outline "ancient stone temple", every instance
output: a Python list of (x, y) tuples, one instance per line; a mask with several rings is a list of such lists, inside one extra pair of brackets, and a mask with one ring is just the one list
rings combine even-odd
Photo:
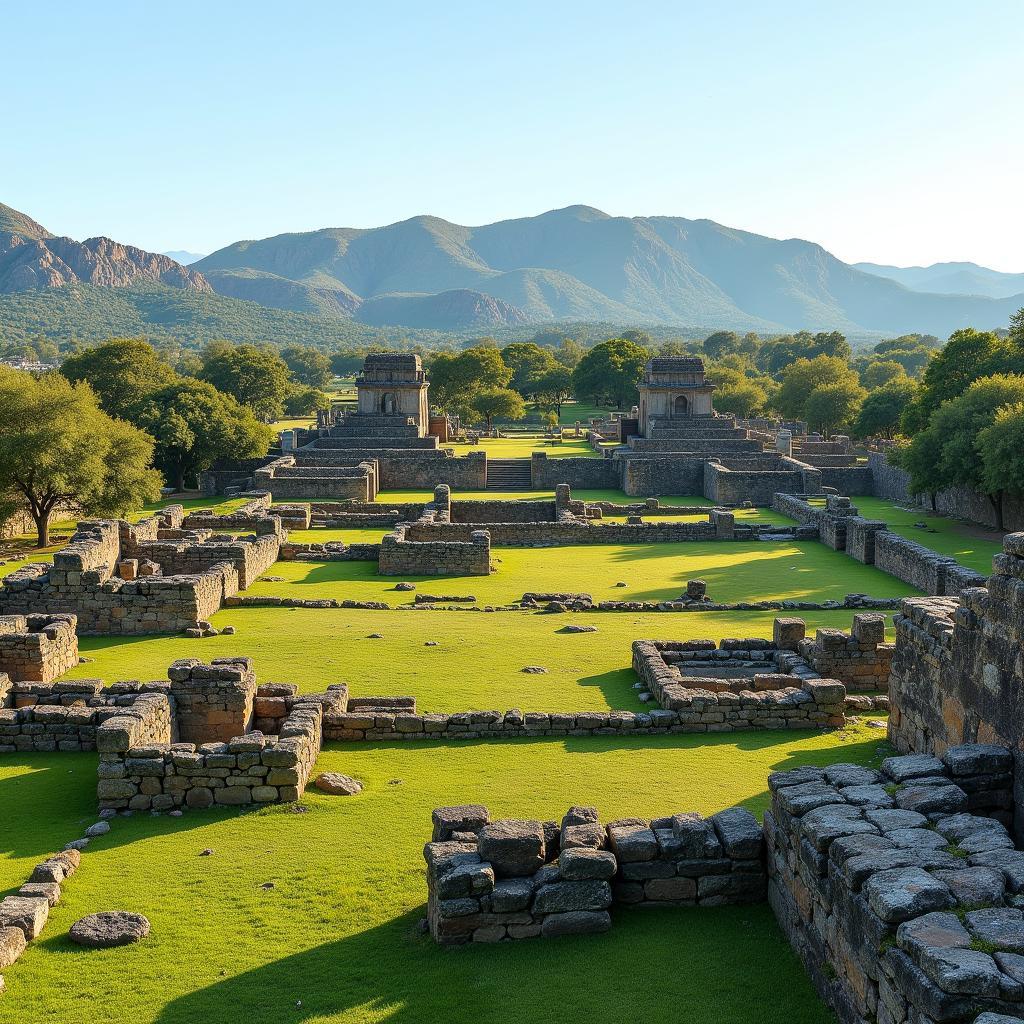
[(655, 420), (674, 420), (713, 415), (712, 394), (715, 386), (706, 382), (703, 360), (696, 357), (655, 357), (647, 362), (640, 385), (639, 426), (641, 435), (648, 436), (650, 427)]
[(362, 373), (356, 381), (358, 395), (358, 415), (370, 417), (393, 417), (412, 420), (416, 427), (418, 437), (426, 436), (429, 420), (427, 392), (429, 386), (418, 354), (380, 353), (366, 356)]

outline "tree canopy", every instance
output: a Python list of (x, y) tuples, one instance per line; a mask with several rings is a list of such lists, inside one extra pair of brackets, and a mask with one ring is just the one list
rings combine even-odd
[[(997, 525), (1002, 529), (1002, 506), (1004, 494), (1017, 477), (1021, 451), (1007, 448), (1006, 440), (1013, 428), (1004, 422), (993, 433), (985, 433), (987, 428), (995, 426), (1000, 410), (1024, 403), (1024, 376), (1000, 374), (981, 378), (970, 384), (962, 394), (945, 402), (934, 412), (926, 429), (916, 434), (898, 454), (898, 462), (911, 474), (910, 487), (913, 493), (934, 493), (945, 488), (958, 486), (980, 491), (988, 496), (996, 513)], [(984, 453), (988, 454), (988, 465), (985, 464)]]
[(281, 356), (295, 381), (312, 388), (324, 389), (329, 385), (333, 377), (331, 359), (323, 353), (315, 349), (306, 346), (290, 345), (281, 350)]
[(428, 374), (431, 386), (430, 395), (433, 402), (445, 411), (467, 416), (473, 409), (472, 398), (477, 391), (507, 388), (514, 373), (504, 362), (498, 349), (490, 346), (476, 346), (456, 354), (440, 353), (429, 364)]
[(614, 338), (596, 345), (586, 353), (575, 368), (572, 379), (574, 392), (578, 397), (592, 398), (596, 403), (606, 402), (612, 403), (619, 409), (638, 398), (637, 386), (650, 353), (648, 349), (624, 338)]
[(781, 386), (775, 400), (777, 406), (784, 416), (794, 419), (806, 419), (806, 405), (811, 395), (818, 387), (846, 384), (859, 388), (859, 378), (843, 358), (823, 354), (810, 359), (798, 358), (783, 372)]
[(251, 409), (258, 419), (268, 423), (280, 418), (284, 410), (284, 401), (292, 387), (288, 367), (280, 356), (271, 349), (250, 345), (232, 345), (225, 343), (211, 343), (204, 352), (200, 377)]
[(521, 419), (525, 414), (525, 404), (521, 395), (516, 391), (509, 388), (484, 388), (476, 390), (471, 399), (471, 409), (482, 417), (489, 430), (494, 419), (511, 420)]
[(179, 491), (201, 471), (207, 469), (219, 458), (248, 459), (265, 455), (273, 439), (273, 430), (259, 422), (250, 410), (206, 382), (188, 378), (180, 379), (149, 394), (135, 409), (135, 422), (156, 440), (156, 463), (167, 479)]
[(49, 544), (49, 519), (55, 509), (83, 515), (120, 515), (160, 496), (160, 474), (150, 468), (154, 445), (150, 437), (133, 425), (104, 413), (89, 385), (71, 382), (55, 372), (36, 379), (31, 374), (0, 367), (0, 492), (9, 502), (13, 498), (29, 511), (36, 525), (38, 547)]
[(88, 382), (106, 413), (129, 420), (132, 408), (146, 395), (170, 382), (175, 376), (174, 368), (162, 360), (151, 344), (140, 338), (115, 338), (72, 355), (65, 360), (60, 369), (61, 374), (71, 382)]

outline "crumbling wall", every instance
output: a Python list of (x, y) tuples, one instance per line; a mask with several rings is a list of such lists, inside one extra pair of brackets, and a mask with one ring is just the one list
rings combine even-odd
[(764, 899), (765, 885), (763, 836), (760, 826), (749, 812), (733, 807), (706, 820), (689, 812), (655, 819), (630, 818), (602, 825), (594, 807), (571, 807), (560, 823), (510, 819), (491, 821), (488, 809), (478, 804), (435, 809), (431, 841), (424, 848), (427, 871), (429, 929), (434, 940), (445, 945), (605, 932), (612, 926), (609, 909), (613, 904), (687, 907), (755, 903)]
[(490, 574), (490, 534), (485, 530), (474, 530), (469, 541), (453, 540), (437, 540), (421, 541), (407, 539), (408, 527), (400, 526), (382, 539), (378, 570), (381, 575), (450, 575), (454, 576), (485, 575)]
[(8, 676), (11, 682), (33, 681), (50, 682), (79, 663), (76, 615), (70, 614), (30, 614), (4, 616), (0, 617), (0, 672)]
[[(1024, 760), (1024, 562), (1024, 532), (1005, 536), (1002, 554), (993, 559), (993, 572), (986, 587), (966, 590), (957, 598), (906, 599), (896, 619), (896, 645), (890, 680), (891, 713), (889, 739), (898, 750), (940, 753), (950, 746), (965, 742), (999, 743), (1013, 750), (1018, 763), (1016, 805), (1024, 808), (1021, 765)], [(1017, 832), (1024, 837), (1024, 821), (1018, 811)]]

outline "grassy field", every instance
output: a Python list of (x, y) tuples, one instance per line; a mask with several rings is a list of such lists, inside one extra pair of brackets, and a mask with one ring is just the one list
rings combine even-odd
[(528, 459), (533, 451), (545, 451), (549, 457), (579, 457), (598, 458), (602, 456), (590, 448), (585, 439), (577, 439), (567, 436), (560, 443), (553, 443), (542, 435), (538, 434), (531, 436), (514, 436), (494, 439), (488, 438), (483, 439), (476, 445), (465, 443), (444, 443), (441, 447), (452, 447), (457, 455), (462, 456), (474, 451), (486, 451), (488, 458), (506, 459), (511, 458), (521, 458)]
[[(631, 643), (636, 638), (671, 639), (771, 636), (774, 612), (699, 613), (622, 613), (551, 615), (524, 612), (388, 611), (316, 609), (239, 608), (222, 610), (211, 620), (215, 626), (233, 625), (238, 633), (194, 640), (180, 635), (81, 638), (80, 653), (93, 660), (75, 667), (62, 678), (163, 679), (172, 660), (252, 655), (259, 682), (294, 682), (304, 691), (317, 691), (332, 683), (347, 682), (355, 695), (415, 695), (424, 711), (451, 712), (470, 709), (505, 710), (515, 707), (532, 711), (642, 709), (632, 688)], [(806, 612), (807, 625), (849, 628), (852, 612)], [(568, 623), (597, 625), (597, 632), (573, 634), (559, 632)], [(546, 674), (523, 673), (526, 665), (547, 668)]]
[[(989, 575), (992, 570), (992, 558), (1003, 550), (997, 532), (929, 513), (922, 509), (907, 509), (882, 499), (856, 496), (853, 500), (864, 517), (885, 520), (891, 531), (942, 554), (950, 557), (984, 575)], [(927, 523), (926, 530), (915, 526), (919, 522)]]
[[(684, 591), (687, 579), (702, 578), (707, 582), (709, 597), (722, 602), (753, 601), (786, 597), (802, 600), (841, 599), (852, 591), (880, 597), (911, 596), (916, 590), (875, 568), (861, 564), (816, 542), (708, 542), (667, 544), (618, 544), (547, 548), (500, 548), (492, 550), (493, 573), (486, 577), (407, 577), (428, 593), (473, 594), (482, 604), (504, 604), (521, 599), (523, 592), (574, 591), (590, 593), (595, 599), (674, 600)], [(373, 562), (301, 562), (277, 562), (267, 574), (283, 578), (283, 582), (256, 581), (246, 593), (314, 599), (335, 598), (411, 603), (413, 595), (394, 592), (395, 577), (379, 576)]]
[[(434, 1024), (503, 1024), (511, 1019), (547, 1024), (591, 1019), (681, 1024), (826, 1024), (830, 1020), (766, 907), (654, 911), (616, 910), (613, 931), (592, 937), (442, 950), (415, 929), (426, 900), (421, 849), (430, 832), (430, 808), (451, 803), (484, 802), (495, 816), (559, 817), (571, 803), (595, 804), (604, 818), (695, 810), (707, 813), (739, 803), (759, 814), (766, 805), (765, 777), (771, 770), (840, 761), (878, 763), (880, 731), (853, 727), (836, 734), (786, 732), (721, 736), (610, 737), (441, 746), (418, 743), (324, 749), (317, 769), (343, 771), (365, 782), (360, 796), (338, 800), (308, 791), (303, 815), (279, 807), (249, 814), (232, 811), (192, 812), (177, 820), (146, 815), (115, 820), (110, 834), (92, 842), (43, 935), (7, 973), (0, 1021), (103, 1021), (107, 1024), (281, 1024)], [(0, 849), (0, 887), (16, 885), (43, 855), (79, 833), (94, 811), (94, 755), (0, 755), (0, 789), (6, 814)], [(150, 938), (135, 946), (99, 952), (80, 950), (66, 939), (67, 929), (79, 916), (106, 908), (143, 912), (153, 924)]]

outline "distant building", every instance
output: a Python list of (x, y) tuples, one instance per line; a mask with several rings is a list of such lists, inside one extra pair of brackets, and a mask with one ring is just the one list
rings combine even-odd
[(642, 436), (649, 436), (649, 424), (655, 420), (671, 420), (714, 415), (712, 396), (715, 386), (706, 382), (703, 360), (698, 357), (654, 357), (646, 364), (639, 388), (639, 430)]
[(379, 353), (367, 355), (361, 375), (356, 379), (357, 393), (357, 413), (361, 416), (379, 416), (408, 418), (414, 421), (419, 437), (426, 436), (429, 420), (427, 391), (429, 386), (418, 354)]

